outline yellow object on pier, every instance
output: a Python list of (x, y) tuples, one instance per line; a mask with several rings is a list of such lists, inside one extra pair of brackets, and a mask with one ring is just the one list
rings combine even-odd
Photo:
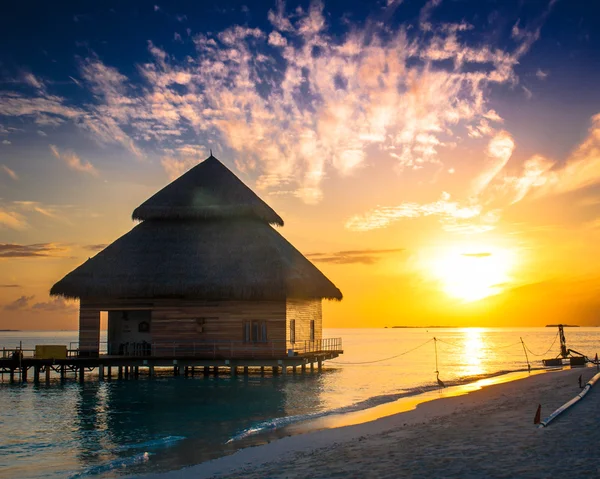
[(35, 359), (67, 359), (67, 346), (61, 345), (35, 345)]

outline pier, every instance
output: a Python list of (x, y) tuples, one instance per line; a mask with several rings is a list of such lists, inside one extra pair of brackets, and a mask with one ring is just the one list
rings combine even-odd
[(336, 358), (343, 353), (341, 338), (329, 338), (318, 340), (287, 344), (286, 355), (281, 354), (283, 345), (276, 341), (261, 343), (248, 343), (232, 341), (181, 343), (146, 343), (141, 347), (125, 348), (126, 354), (108, 354), (105, 348), (92, 357), (85, 348), (64, 346), (64, 357), (36, 357), (36, 349), (3, 348), (0, 360), (0, 376), (4, 382), (6, 374), (10, 383), (32, 381), (37, 384), (42, 380), (50, 382), (52, 372), (63, 381), (70, 377), (77, 377), (78, 381), (84, 382), (87, 376), (97, 376), (100, 380), (123, 379), (136, 379), (141, 376), (154, 377), (159, 370), (167, 371), (174, 376), (216, 375), (223, 373), (231, 376), (270, 372), (274, 375), (321, 372), (325, 361)]

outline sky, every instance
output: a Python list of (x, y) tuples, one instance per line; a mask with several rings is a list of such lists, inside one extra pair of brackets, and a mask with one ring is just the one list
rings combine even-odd
[(600, 326), (600, 256), (596, 254), (600, 228), (600, 3), (585, 0), (559, 1), (427, 0), (266, 2), (261, 1), (148, 2), (2, 2), (0, 12), (0, 329), (77, 329), (78, 303), (48, 296), (52, 284), (134, 226), (132, 210), (173, 179), (213, 153), (282, 216), (286, 225), (278, 230), (342, 290), (344, 301), (324, 303), (324, 327), (380, 327), (397, 325), (502, 326), (537, 326), (556, 322)]

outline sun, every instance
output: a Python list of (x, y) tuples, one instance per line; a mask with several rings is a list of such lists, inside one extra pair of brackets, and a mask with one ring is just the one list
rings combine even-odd
[(460, 299), (466, 302), (473, 302), (502, 292), (504, 285), (510, 281), (510, 274), (513, 267), (513, 256), (509, 250), (482, 246), (475, 248), (471, 246), (467, 249), (458, 247), (443, 252), (431, 262), (431, 268), (434, 275), (441, 283), (443, 289), (449, 296)]

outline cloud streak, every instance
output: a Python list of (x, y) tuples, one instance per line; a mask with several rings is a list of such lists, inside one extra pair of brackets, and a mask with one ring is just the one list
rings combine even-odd
[(49, 147), (52, 153), (56, 158), (61, 160), (72, 170), (80, 172), (89, 174), (94, 176), (98, 176), (98, 171), (92, 164), (87, 161), (83, 161), (71, 150), (60, 152), (58, 148), (54, 145), (50, 145)]
[(64, 253), (68, 250), (66, 246), (55, 243), (42, 243), (26, 245), (5, 243), (0, 243), (0, 258), (24, 258), (57, 257), (62, 257)]
[(350, 264), (358, 264), (371, 265), (380, 261), (384, 256), (398, 254), (406, 251), (402, 248), (398, 249), (385, 249), (377, 250), (371, 249), (342, 251), (330, 253), (310, 253), (306, 255), (312, 262), (328, 263), (341, 265)]

